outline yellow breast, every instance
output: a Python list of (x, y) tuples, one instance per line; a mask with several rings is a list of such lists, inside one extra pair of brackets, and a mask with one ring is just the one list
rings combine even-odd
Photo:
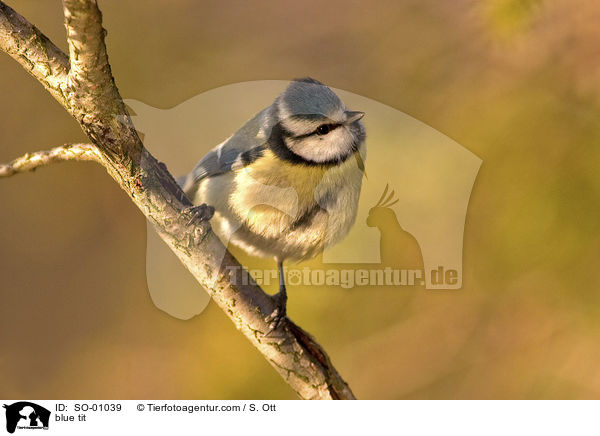
[(232, 191), (229, 204), (241, 220), (256, 233), (269, 237), (277, 237), (294, 222), (317, 205), (315, 194), (324, 177), (342, 177), (349, 160), (351, 166), (356, 165), (356, 161), (349, 159), (343, 164), (337, 167), (315, 165), (311, 166), (295, 164), (277, 158), (270, 150), (266, 150), (263, 156), (251, 164), (237, 171), (235, 178), (235, 187)]

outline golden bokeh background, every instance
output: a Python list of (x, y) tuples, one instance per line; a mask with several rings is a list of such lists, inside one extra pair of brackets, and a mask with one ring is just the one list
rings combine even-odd
[[(312, 76), (331, 86), (371, 98), (409, 114), (454, 139), (483, 160), (467, 212), (464, 242), (463, 289), (456, 291), (381, 288), (320, 290), (315, 287), (290, 287), (290, 316), (319, 339), (359, 399), (427, 398), (600, 398), (600, 179), (596, 173), (600, 162), (600, 26), (600, 4), (592, 0), (441, 0), (294, 2), (189, 1), (147, 2), (101, 1), (111, 65), (122, 96), (167, 109), (207, 90), (237, 82)], [(100, 166), (92, 163), (64, 163), (0, 181), (0, 398), (197, 399), (296, 398), (290, 389), (213, 303), (193, 320), (181, 321), (156, 309), (149, 296), (145, 275), (146, 225), (143, 217)], [(0, 161), (7, 161), (27, 152), (86, 139), (73, 119), (9, 56), (0, 54)], [(66, 49), (60, 2), (13, 0), (8, 3), (44, 31), (59, 47)]]

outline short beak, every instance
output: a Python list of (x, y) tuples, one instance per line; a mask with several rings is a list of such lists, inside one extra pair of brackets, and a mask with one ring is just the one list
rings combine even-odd
[(345, 111), (346, 119), (346, 124), (350, 124), (361, 119), (362, 119), (365, 114), (364, 112), (356, 111)]

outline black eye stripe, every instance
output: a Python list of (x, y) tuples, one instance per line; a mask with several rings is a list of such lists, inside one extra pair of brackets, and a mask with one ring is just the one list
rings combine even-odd
[[(324, 135), (341, 126), (343, 124), (333, 123), (329, 123), (327, 124), (323, 124), (317, 127), (317, 129), (309, 133), (299, 135), (295, 135), (281, 124), (281, 129), (282, 133), (285, 137), (290, 138), (297, 140), (306, 138), (315, 135), (323, 136)], [(318, 129), (322, 127), (327, 125), (328, 129), (327, 133), (318, 133)]]
[(325, 135), (327, 134), (341, 125), (342, 124), (333, 123), (329, 123), (331, 124), (323, 124), (317, 127), (317, 129), (312, 133), (314, 134), (321, 135)]
[[(282, 132), (286, 137), (298, 140), (306, 138), (315, 135), (323, 136), (342, 125), (342, 123), (337, 123), (324, 115), (320, 114), (295, 114), (290, 116), (286, 119), (294, 121), (316, 121), (321, 123), (314, 131), (304, 134), (296, 135), (282, 125)], [(319, 132), (320, 128), (322, 132)]]

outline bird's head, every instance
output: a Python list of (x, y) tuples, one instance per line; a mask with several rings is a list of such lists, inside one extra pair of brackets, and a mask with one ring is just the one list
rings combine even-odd
[(348, 110), (340, 99), (331, 89), (314, 79), (305, 78), (292, 81), (286, 89), (278, 98), (275, 103), (276, 115), (281, 136), (280, 145), (285, 147), (290, 157), (316, 164), (334, 163), (343, 161), (354, 153), (365, 139), (365, 128), (360, 120), (365, 113)]

